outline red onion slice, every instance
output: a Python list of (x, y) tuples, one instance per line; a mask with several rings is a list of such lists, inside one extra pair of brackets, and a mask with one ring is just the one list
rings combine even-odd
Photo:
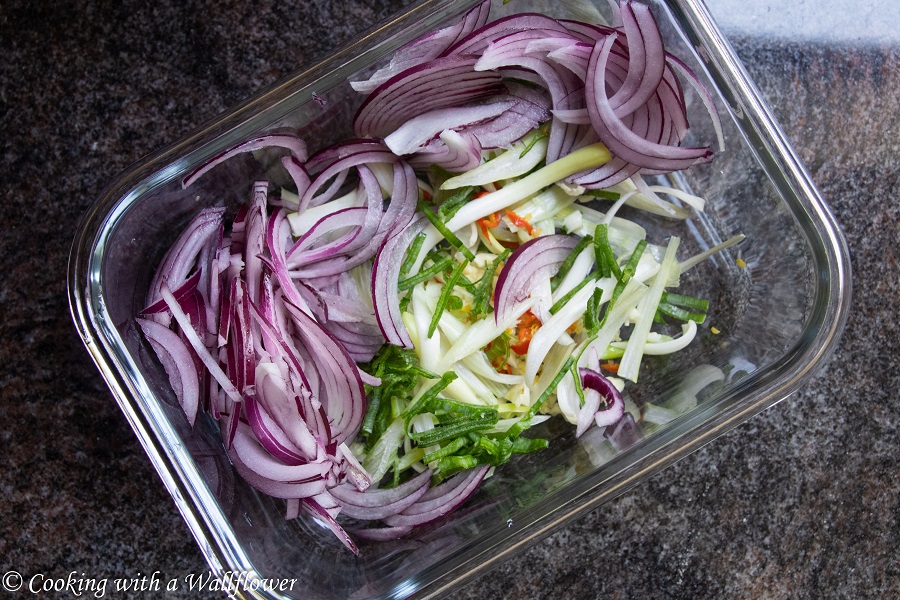
[(287, 465), (277, 460), (264, 449), (255, 438), (249, 426), (242, 423), (238, 427), (232, 446), (232, 450), (247, 467), (262, 478), (275, 482), (293, 484), (300, 484), (315, 483), (322, 480), (330, 468), (330, 464), (326, 462), (318, 463), (305, 463), (297, 465)]
[(254, 401), (259, 403), (258, 417), (250, 418), (251, 408), (256, 410), (248, 404), (245, 408), (254, 431), (266, 434), (256, 436), (262, 444), (265, 438), (271, 442), (263, 444), (274, 456), (300, 454), (305, 461), (315, 460), (319, 454), (320, 447), (308, 425), (301, 415), (301, 408), (296, 394), (289, 387), (289, 381), (284, 379), (272, 363), (261, 363), (257, 368), (258, 382)]
[(473, 169), (481, 164), (482, 154), (482, 147), (475, 135), (467, 134), (461, 134), (453, 130), (447, 130), (442, 132), (437, 140), (433, 140), (409, 158), (409, 164), (415, 168), (427, 169), (434, 165), (440, 166), (450, 172), (459, 173)]
[[(197, 291), (202, 272), (198, 269), (177, 288), (172, 291), (173, 295), (179, 304), (183, 304)], [(169, 310), (164, 300), (160, 299), (143, 309), (140, 314), (145, 315), (165, 313)]]
[(246, 395), (243, 408), (246, 418), (254, 436), (270, 455), (282, 462), (289, 465), (297, 465), (306, 463), (309, 459), (291, 442), (283, 431), (267, 412), (260, 405), (255, 396)]
[(278, 133), (258, 137), (239, 144), (217, 155), (187, 175), (182, 181), (182, 188), (186, 188), (211, 169), (234, 156), (241, 153), (250, 152), (270, 147), (280, 147), (288, 149), (293, 157), (302, 162), (307, 159), (307, 150), (305, 142), (296, 135), (289, 133)]
[(483, 465), (458, 474), (449, 480), (429, 490), (415, 503), (400, 513), (383, 519), (386, 524), (393, 527), (412, 526), (423, 525), (432, 522), (445, 516), (463, 504), (480, 484), (490, 467)]
[(478, 55), (495, 39), (510, 33), (534, 29), (542, 29), (559, 33), (567, 33), (566, 27), (558, 21), (547, 16), (535, 13), (524, 13), (500, 18), (474, 31), (444, 52), (444, 56), (459, 56)]
[(384, 490), (374, 490), (370, 489), (363, 492), (358, 491), (352, 486), (346, 484), (334, 487), (329, 490), (332, 495), (342, 507), (342, 514), (348, 517), (365, 520), (376, 520), (385, 518), (399, 513), (418, 501), (429, 488), (431, 470), (427, 470), (397, 487)]
[(288, 499), (307, 498), (325, 492), (326, 482), (323, 478), (301, 483), (280, 482), (269, 479), (260, 475), (250, 466), (244, 462), (232, 447), (228, 451), (229, 457), (237, 472), (249, 485), (266, 494), (275, 498)]
[(395, 52), (389, 65), (375, 72), (367, 81), (351, 82), (351, 86), (357, 91), (365, 93), (373, 91), (380, 85), (398, 73), (438, 57), (445, 51), (476, 29), (482, 27), (487, 21), (490, 9), (490, 0), (485, 0), (469, 11), (461, 21), (454, 25), (425, 35), (402, 47)]
[(548, 277), (550, 273), (556, 270), (578, 243), (573, 236), (557, 234), (535, 238), (523, 244), (510, 256), (500, 273), (495, 289), (495, 323), (506, 321), (514, 311), (516, 305), (526, 300), (541, 278)]
[(199, 404), (199, 382), (194, 365), (194, 359), (188, 347), (175, 332), (166, 327), (148, 319), (137, 318), (136, 321), (155, 352), (168, 376), (171, 385), (176, 397), (188, 420), (189, 424), (193, 426), (197, 415)]
[(303, 510), (327, 526), (344, 545), (356, 555), (359, 555), (359, 550), (355, 543), (343, 528), (327, 510), (315, 500), (306, 497), (301, 504)]
[[(206, 245), (212, 240), (217, 240), (221, 233), (224, 208), (210, 208), (201, 210), (181, 233), (162, 259), (151, 282), (147, 296), (147, 305), (152, 305), (161, 299), (163, 286), (173, 289), (180, 288), (194, 268), (197, 259)], [(164, 325), (169, 325), (169, 320), (161, 315), (152, 319)]]
[(628, 71), (626, 79), (609, 100), (610, 105), (620, 118), (629, 114), (648, 101), (654, 93), (662, 80), (665, 63), (665, 52), (659, 30), (648, 6), (627, 1), (622, 6), (623, 27), (628, 48)]
[(619, 421), (624, 413), (624, 401), (619, 391), (609, 380), (596, 370), (581, 367), (579, 371), (583, 387), (597, 392), (606, 403), (606, 408), (597, 411), (594, 416), (598, 427), (605, 427)]
[(598, 42), (591, 56), (586, 87), (588, 113), (601, 141), (608, 146), (612, 154), (636, 166), (663, 171), (671, 171), (684, 169), (698, 163), (711, 160), (712, 154), (708, 148), (687, 148), (655, 143), (637, 134), (618, 116), (610, 103), (603, 76), (614, 40), (612, 36), (602, 42)]
[(329, 441), (338, 444), (356, 436), (361, 425), (365, 413), (366, 401), (365, 392), (355, 363), (343, 346), (334, 339), (331, 334), (317, 322), (287, 301), (286, 308), (296, 327), (298, 337), (305, 347), (316, 370), (322, 379), (325, 393), (321, 395), (325, 411), (329, 418), (331, 431)]
[(439, 108), (458, 106), (505, 92), (499, 73), (473, 71), (472, 66), (476, 63), (476, 58), (444, 57), (415, 66), (391, 78), (374, 91), (361, 105), (354, 119), (354, 130), (358, 136), (385, 137), (411, 118)]
[(408, 224), (400, 233), (388, 239), (376, 255), (372, 278), (372, 294), (376, 319), (382, 334), (387, 342), (405, 348), (412, 348), (413, 345), (402, 319), (399, 304), (399, 275), (404, 256), (413, 240), (429, 223), (423, 215)]
[(408, 120), (385, 138), (386, 145), (397, 155), (403, 155), (410, 154), (419, 150), (428, 142), (447, 129), (454, 130), (497, 117), (515, 105), (514, 101), (507, 100), (464, 106), (456, 106), (448, 108), (441, 108), (419, 115)]

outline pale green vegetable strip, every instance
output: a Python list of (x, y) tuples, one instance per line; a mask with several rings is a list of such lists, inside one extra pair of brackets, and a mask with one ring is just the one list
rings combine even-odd
[(672, 236), (667, 247), (666, 253), (660, 268), (656, 275), (646, 296), (642, 301), (639, 318), (634, 327), (627, 347), (620, 363), (617, 375), (622, 378), (637, 382), (640, 364), (642, 358), (647, 337), (653, 324), (653, 320), (664, 289), (672, 277), (678, 277), (679, 267), (676, 257), (676, 252), (681, 239), (676, 236)]
[(455, 231), (463, 226), (503, 209), (543, 189), (576, 173), (601, 166), (610, 160), (610, 153), (603, 143), (596, 143), (580, 149), (496, 191), (476, 199), (461, 208), (447, 224), (448, 229)]
[(743, 234), (739, 234), (717, 245), (686, 260), (680, 264), (680, 272), (683, 273), (718, 252), (734, 245), (744, 240), (746, 236)]
[(303, 213), (292, 212), (288, 213), (287, 219), (290, 225), (293, 237), (299, 237), (307, 233), (320, 219), (337, 211), (355, 207), (360, 205), (360, 199), (356, 190), (352, 190), (348, 194), (317, 206), (307, 208)]
[(649, 287), (632, 277), (626, 285), (619, 297), (612, 305), (605, 319), (605, 323), (598, 333), (596, 337), (586, 343), (578, 359), (578, 366), (587, 366), (587, 349), (596, 348), (601, 356), (631, 314), (632, 311), (648, 293)]
[(578, 292), (556, 313), (535, 332), (530, 343), (526, 357), (525, 382), (534, 382), (539, 369), (551, 347), (564, 334), (566, 329), (583, 316), (588, 301), (596, 288), (603, 286), (605, 302), (611, 297), (614, 284), (611, 279), (588, 284)]
[[(436, 331), (432, 336), (427, 337), (428, 328), (434, 312), (428, 305), (427, 293), (423, 285), (417, 285), (412, 292), (413, 296), (411, 302), (417, 335), (413, 341), (422, 368), (437, 373), (442, 373), (448, 369), (441, 368), (437, 359), (443, 355), (440, 332)], [(444, 395), (463, 402), (474, 404), (485, 404), (478, 397), (474, 390), (464, 380), (457, 378), (448, 385), (443, 391)]]
[[(669, 354), (679, 351), (687, 347), (697, 335), (697, 326), (695, 321), (689, 321), (682, 325), (682, 335), (676, 338), (654, 343), (645, 343), (643, 351), (643, 355), (657, 356)], [(613, 342), (610, 346), (614, 348), (627, 349), (630, 342)]]
[(493, 317), (488, 317), (473, 324), (450, 348), (438, 364), (436, 372), (443, 372), (451, 368), (453, 364), (474, 352), (479, 351), (490, 342), (498, 337), (507, 329), (513, 326), (523, 314), (533, 306), (534, 301), (526, 301), (517, 305), (506, 321), (496, 324)]
[[(601, 143), (596, 143), (580, 149), (496, 191), (471, 201), (460, 209), (445, 225), (448, 230), (455, 232), (472, 223), (493, 213), (506, 208), (529, 197), (547, 187), (576, 173), (601, 166), (610, 160), (611, 156), (607, 148)], [(419, 256), (411, 270), (411, 274), (417, 274), (426, 256), (443, 237), (432, 224), (425, 228), (426, 238), (419, 252)]]
[(371, 476), (374, 482), (380, 481), (392, 465), (402, 444), (405, 437), (405, 426), (403, 418), (396, 418), (378, 440), (363, 461), (363, 467)]
[[(543, 161), (546, 155), (548, 141), (546, 137), (537, 141), (524, 156), (520, 156), (526, 145), (521, 143), (514, 144), (509, 150), (469, 171), (448, 179), (440, 186), (440, 190), (449, 190), (467, 186), (473, 186), (478, 187), (496, 182), (521, 176), (527, 173)], [(525, 139), (527, 143), (531, 136)]]
[(511, 208), (517, 214), (529, 220), (536, 226), (538, 222), (550, 219), (575, 203), (576, 198), (568, 195), (559, 186), (551, 186), (545, 190), (520, 202), (514, 204)]

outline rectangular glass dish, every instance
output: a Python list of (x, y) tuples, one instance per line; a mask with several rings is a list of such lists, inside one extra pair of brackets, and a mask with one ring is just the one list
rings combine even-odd
[[(297, 129), (312, 151), (353, 135), (349, 123), (363, 97), (348, 86), (385, 63), (396, 48), (461, 16), (480, 0), (424, 0), (320, 63), (298, 73), (130, 169), (109, 186), (83, 219), (70, 256), (68, 288), (73, 318), (87, 348), (176, 503), (214, 572), (241, 572), (251, 579), (297, 579), (291, 592), (238, 589), (238, 596), (269, 598), (393, 598), (441, 595), (619, 494), (792, 393), (806, 381), (833, 351), (849, 311), (851, 280), (848, 252), (838, 225), (702, 2), (694, 0), (649, 1), (668, 48), (706, 81), (723, 122), (725, 147), (712, 162), (671, 177), (669, 183), (706, 198), (706, 211), (678, 224), (652, 217), (641, 220), (651, 240), (679, 234), (685, 246), (680, 253), (684, 258), (742, 232), (747, 240), (696, 267), (684, 278), (683, 291), (712, 301), (708, 319), (694, 344), (668, 359), (656, 358), (629, 395), (630, 406), (679, 405), (685, 412), (665, 424), (639, 423), (642, 438), (628, 448), (615, 450), (601, 434), (575, 439), (573, 426), (552, 418), (537, 433), (551, 440), (549, 449), (521, 457), (498, 469), (462, 507), (443, 522), (419, 528), (396, 542), (362, 543), (359, 557), (347, 551), (326, 528), (304, 517), (286, 522), (283, 502), (258, 493), (236, 475), (223, 448), (215, 420), (205, 417), (191, 429), (169, 386), (167, 377), (135, 329), (133, 317), (142, 308), (154, 268), (177, 234), (202, 207), (223, 203), (231, 209), (246, 200), (255, 177), (272, 177), (253, 159), (229, 161), (188, 189), (181, 190), (181, 177), (243, 140), (288, 127)], [(510, 13), (553, 9), (549, 16), (572, 18), (559, 3), (496, 0), (491, 19)], [(703, 106), (686, 90), (695, 140), (714, 140)]]

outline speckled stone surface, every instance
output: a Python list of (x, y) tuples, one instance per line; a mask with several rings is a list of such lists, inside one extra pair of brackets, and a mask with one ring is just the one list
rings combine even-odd
[[(97, 578), (135, 577), (159, 572), (166, 579), (206, 570), (203, 557), (71, 325), (65, 291), (66, 261), (78, 218), (116, 174), (147, 153), (181, 135), (404, 5), (403, 0), (322, 2), (10, 1), (0, 4), (0, 396), (0, 571), (63, 578), (73, 571)], [(836, 356), (803, 390), (624, 496), (587, 515), (457, 592), (460, 598), (900, 598), (900, 393), (900, 249), (900, 94), (900, 46), (883, 40), (830, 43), (777, 41), (742, 32), (733, 43), (844, 228), (855, 275), (854, 308)], [(889, 0), (861, 0), (868, 12)]]

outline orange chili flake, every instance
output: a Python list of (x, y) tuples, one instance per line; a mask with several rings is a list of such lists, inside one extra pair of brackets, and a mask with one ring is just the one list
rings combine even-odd
[(421, 189), (423, 199), (426, 201), (431, 201), (432, 199), (432, 194), (428, 191), (423, 189), (422, 191)]
[(510, 344), (510, 349), (522, 356), (527, 353), (530, 343), (536, 331), (541, 325), (540, 320), (529, 310), (519, 318), (518, 322), (517, 335), (518, 343)]
[(490, 228), (492, 229), (497, 227), (500, 223), (500, 217), (499, 213), (493, 213), (476, 221), (485, 237), (487, 237), (488, 233), (487, 229)]
[(619, 369), (619, 363), (614, 362), (610, 361), (601, 365), (603, 369), (613, 373), (617, 373)]
[(515, 226), (522, 228), (524, 228), (529, 235), (533, 235), (534, 231), (534, 227), (525, 219), (514, 212), (510, 210), (505, 210), (506, 215)]

